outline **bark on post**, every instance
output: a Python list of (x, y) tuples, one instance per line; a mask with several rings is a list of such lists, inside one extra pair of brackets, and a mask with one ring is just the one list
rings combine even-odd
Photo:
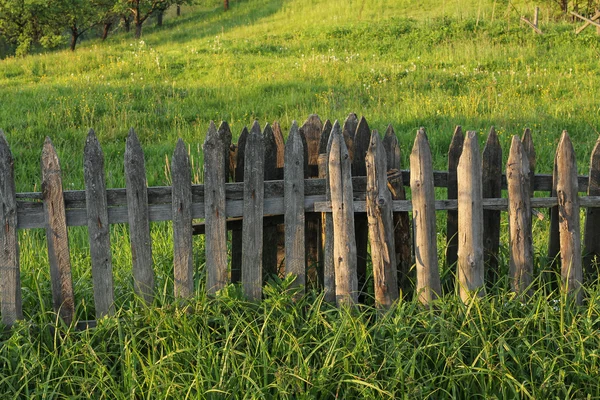
[(518, 136), (513, 136), (507, 165), (506, 176), (508, 189), (509, 209), (508, 207), (510, 234), (510, 280), (512, 290), (518, 294), (522, 294), (528, 292), (532, 281), (533, 271), (532, 218), (531, 210), (529, 164), (525, 150)]
[(562, 291), (572, 297), (576, 304), (581, 304), (583, 299), (583, 292), (581, 286), (583, 279), (581, 257), (580, 223), (577, 170), (576, 159), (573, 147), (567, 131), (563, 131), (556, 154), (558, 178), (556, 187), (557, 191), (560, 234), (560, 242)]
[(45, 223), (53, 300), (54, 311), (60, 315), (67, 325), (71, 324), (74, 314), (74, 297), (72, 285), (70, 257), (65, 208), (59, 159), (49, 137), (46, 137), (42, 153), (42, 194), (44, 206)]
[(431, 152), (425, 130), (421, 127), (416, 136), (410, 158), (410, 166), (411, 174), (410, 183), (412, 196), (413, 214), (413, 220), (415, 235), (415, 253), (417, 276), (417, 283), (416, 292), (421, 303), (428, 306), (441, 295), (441, 287), (437, 254), (437, 240), (434, 185)]
[(137, 295), (141, 296), (146, 303), (151, 303), (153, 299), (154, 281), (152, 250), (149, 221), (147, 188), (144, 155), (138, 139), (133, 129), (131, 129), (127, 138), (124, 158), (129, 227), (133, 268), (134, 288)]
[[(586, 212), (584, 242), (584, 252), (583, 267), (586, 275), (586, 280), (593, 281), (592, 277), (597, 277), (600, 261), (600, 231), (597, 230), (600, 225), (600, 207), (587, 207)], [(600, 196), (600, 137), (599, 137), (593, 150), (591, 156), (589, 169), (588, 196)]]
[[(482, 182), (483, 186), (482, 190), (483, 198), (499, 198), (503, 195), (501, 191), (502, 185), (502, 149), (494, 127), (491, 127), (483, 153), (482, 160)], [(484, 226), (483, 238), (484, 250), (484, 264), (487, 272), (486, 275), (488, 288), (492, 287), (499, 278), (498, 263), (499, 245), (500, 241), (501, 213), (499, 210), (483, 210)]]
[[(461, 126), (456, 126), (451, 142), (448, 153), (448, 182), (447, 195), (448, 199), (457, 199), (458, 194), (457, 177), (457, 167), (463, 150), (464, 136)], [(458, 210), (447, 211), (447, 227), (446, 264), (447, 268), (451, 268), (455, 266), (458, 258), (457, 254), (458, 250)]]
[(371, 136), (370, 145), (366, 154), (367, 192), (367, 212), (373, 269), (375, 300), (377, 307), (388, 308), (398, 299), (399, 294), (397, 282), (396, 257), (394, 239), (394, 225), (392, 209), (392, 199), (387, 180), (387, 161), (385, 151), (378, 133), (375, 129)]
[(335, 272), (336, 302), (338, 306), (355, 304), (358, 299), (358, 289), (356, 265), (356, 245), (354, 221), (354, 212), (350, 157), (341, 133), (340, 124), (336, 121), (332, 129), (332, 140), (329, 158), (329, 174), (334, 232), (334, 262)]
[(457, 168), (458, 194), (458, 215), (459, 219), (458, 234), (458, 263), (457, 271), (460, 297), (466, 304), (475, 294), (481, 298), (485, 293), (483, 238), (483, 201), (481, 160), (477, 138), (477, 131), (468, 131), (464, 142), (463, 149)]
[(305, 232), (304, 197), (304, 175), (303, 171), (304, 159), (303, 161), (304, 152), (302, 148), (302, 142), (296, 122), (295, 120), (292, 125), (285, 149), (284, 188), (285, 220), (285, 235), (286, 275), (292, 274), (296, 276), (293, 286), (302, 287), (303, 292), (306, 281), (305, 258)]
[(84, 149), (84, 172), (86, 191), (87, 224), (88, 228), (92, 269), (94, 300), (97, 320), (105, 315), (112, 315), (114, 311), (114, 295), (112, 259), (105, 178), (104, 165), (104, 155), (94, 131), (90, 130), (87, 137)]
[(0, 226), (4, 227), (0, 232), (0, 298), (2, 318), (2, 323), (10, 327), (18, 320), (23, 319), (22, 308), (22, 301), (20, 277), (19, 249), (17, 227), (17, 210), (16, 191), (14, 177), (14, 160), (4, 133), (1, 129), (0, 132)]
[(242, 227), (243, 234), (242, 251), (242, 285), (244, 294), (250, 301), (259, 301), (262, 296), (262, 264), (264, 188), (264, 145), (259, 123), (255, 121), (248, 136), (245, 150), (244, 173), (244, 186), (243, 217), (244, 223)]

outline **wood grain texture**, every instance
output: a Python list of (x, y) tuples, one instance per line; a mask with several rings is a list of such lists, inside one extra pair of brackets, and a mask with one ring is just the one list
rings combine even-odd
[[(324, 300), (329, 303), (333, 304), (336, 300), (334, 255), (334, 242), (333, 219), (332, 213), (322, 213), (322, 243), (323, 265), (323, 278)], [(328, 119), (324, 125), (321, 139), (319, 159), (319, 178), (325, 178), (325, 195), (326, 201), (331, 202), (331, 193), (329, 171), (329, 158), (333, 137), (331, 133), (333, 127)], [(323, 146), (324, 137), (327, 137), (327, 142)]]
[(375, 300), (377, 307), (388, 308), (398, 299), (399, 295), (397, 280), (396, 254), (394, 240), (394, 224), (392, 208), (392, 196), (388, 188), (387, 173), (387, 156), (378, 133), (375, 129), (371, 136), (370, 145), (366, 154), (367, 192), (366, 202), (373, 273)]
[(525, 294), (530, 292), (530, 287), (533, 277), (533, 257), (531, 199), (529, 191), (529, 162), (524, 148), (518, 136), (513, 136), (506, 169), (508, 184), (510, 244), (509, 245), (510, 256), (509, 277), (512, 290), (518, 294)]
[(243, 233), (242, 252), (242, 285), (244, 294), (250, 301), (259, 301), (262, 296), (262, 267), (264, 187), (264, 144), (259, 124), (255, 121), (246, 143), (244, 169), (244, 194), (243, 215), (244, 223), (242, 229)]
[[(263, 281), (267, 281), (271, 277), (278, 276), (278, 258), (277, 254), (278, 248), (277, 244), (278, 238), (277, 227), (270, 224), (265, 225), (263, 222)], [(277, 180), (278, 176), (277, 162), (278, 154), (277, 144), (271, 125), (267, 123), (263, 130), (264, 152), (264, 181)]]
[(483, 233), (484, 229), (481, 158), (477, 138), (477, 131), (468, 131), (464, 142), (463, 149), (457, 168), (458, 194), (458, 214), (459, 218), (458, 235), (458, 258), (457, 271), (460, 297), (465, 304), (470, 301), (474, 295), (481, 297), (485, 294)]
[[(596, 229), (600, 226), (600, 208), (587, 208), (585, 222), (584, 245), (584, 251), (583, 266), (585, 274), (585, 279), (591, 281), (598, 276), (598, 272), (600, 261), (600, 230)], [(588, 196), (600, 196), (600, 136), (595, 145), (590, 158), (589, 173)]]
[(62, 188), (61, 170), (58, 157), (50, 138), (46, 137), (42, 152), (42, 191), (44, 203), (47, 242), (54, 311), (68, 324), (72, 322), (74, 315), (74, 298), (71, 274), (71, 268), (65, 210)]
[[(171, 162), (172, 180), (172, 198), (173, 238), (174, 264), (174, 297), (188, 298), (194, 296), (192, 221), (191, 164), (184, 141), (180, 138), (177, 142)], [(207, 238), (211, 238), (211, 226), (206, 228), (210, 232)], [(207, 217), (207, 227), (213, 221)], [(207, 239), (206, 248), (214, 246), (213, 244), (209, 245)], [(209, 262), (206, 256), (207, 271)], [(205, 155), (205, 167), (207, 159)], [(210, 204), (209, 200), (204, 204)]]
[(351, 169), (350, 157), (343, 138), (339, 124), (336, 120), (332, 129), (332, 143), (329, 158), (329, 177), (330, 183), (334, 233), (334, 258), (336, 301), (337, 306), (348, 306), (354, 304), (358, 301), (358, 286), (356, 266), (356, 246), (352, 192)]
[(413, 212), (413, 220), (415, 235), (415, 252), (417, 279), (416, 292), (421, 303), (428, 306), (441, 295), (441, 287), (437, 254), (437, 233), (436, 229), (435, 200), (431, 152), (425, 131), (422, 127), (417, 133), (410, 157), (411, 177), (411, 188)]
[(138, 139), (133, 129), (131, 129), (126, 140), (126, 148), (124, 157), (128, 220), (129, 224), (133, 271), (134, 287), (135, 292), (147, 303), (151, 303), (153, 299), (154, 283), (154, 278), (152, 252), (152, 244), (150, 236), (147, 188), (144, 155)]
[(575, 153), (567, 131), (563, 131), (556, 153), (557, 165), (557, 190), (560, 240), (562, 291), (569, 294), (578, 305), (582, 304), (583, 294), (581, 287), (583, 280), (581, 253), (580, 209), (577, 184), (577, 166)]
[[(393, 216), (394, 220), (394, 240), (397, 268), (397, 280), (399, 288), (407, 299), (413, 289), (414, 273), (411, 273), (412, 257), (412, 241), (411, 234), (410, 217), (408, 212), (394, 212)], [(406, 200), (406, 195), (403, 183), (403, 175), (401, 171), (401, 153), (399, 143), (393, 127), (388, 125), (383, 141), (383, 145), (385, 149), (387, 158), (388, 182), (390, 187), (393, 200)]]
[[(502, 149), (495, 128), (491, 127), (483, 152), (482, 159), (482, 188), (483, 198), (500, 198), (502, 195)], [(490, 289), (499, 278), (499, 248), (500, 244), (501, 212), (498, 210), (483, 210), (484, 226), (483, 236), (484, 252), (484, 262), (486, 270), (486, 281)]]
[(104, 156), (99, 142), (93, 130), (89, 130), (84, 149), (84, 174), (86, 190), (87, 220), (90, 248), (95, 309), (97, 320), (106, 315), (113, 315), (115, 310), (114, 301), (114, 291), (112, 258), (106, 189), (104, 165)]
[[(233, 230), (231, 235), (232, 239), (231, 274), (231, 283), (237, 283), (241, 281), (242, 249), (242, 243), (243, 239), (242, 230)], [(235, 182), (238, 182), (242, 189), (242, 195), (243, 197), (245, 150), (246, 144), (249, 133), (245, 126), (242, 130), (237, 142), (236, 167), (234, 177)]]
[(23, 319), (22, 308), (22, 299), (20, 277), (20, 270), (19, 249), (17, 229), (17, 205), (14, 175), (14, 160), (4, 133), (1, 129), (0, 132), (0, 228), (0, 274), (0, 298), (2, 323), (10, 328), (18, 320)]
[[(355, 216), (355, 231), (357, 251), (357, 263), (358, 285), (360, 293), (360, 300), (364, 301), (364, 294), (372, 291), (367, 286), (367, 262), (368, 232), (369, 232), (367, 215), (359, 214)], [(368, 149), (371, 137), (371, 132), (368, 124), (365, 118), (361, 117), (358, 123), (354, 137), (353, 144), (352, 176), (366, 176), (366, 153)]]
[[(447, 199), (456, 199), (458, 194), (457, 173), (457, 167), (463, 150), (464, 136), (461, 126), (456, 126), (451, 142), (448, 153), (448, 168)], [(458, 211), (448, 211), (447, 215), (446, 244), (446, 265), (453, 268), (457, 262), (458, 242)]]
[(302, 142), (297, 124), (294, 120), (291, 128), (285, 148), (284, 187), (285, 219), (285, 241), (286, 275), (295, 275), (294, 286), (304, 288), (306, 281), (305, 238), (304, 184), (303, 158), (304, 154), (302, 147)]

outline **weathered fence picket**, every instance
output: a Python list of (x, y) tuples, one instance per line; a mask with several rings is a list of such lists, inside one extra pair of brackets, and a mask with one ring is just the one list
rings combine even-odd
[[(272, 244), (277, 243), (277, 224), (268, 224), (267, 220), (263, 227), (263, 280), (267, 281), (269, 277), (278, 275), (278, 254), (277, 256), (278, 247)], [(263, 130), (264, 152), (264, 181), (277, 180), (278, 176), (277, 162), (278, 154), (277, 143), (271, 125), (267, 123)], [(268, 216), (265, 220), (272, 218)]]
[(106, 190), (103, 153), (94, 131), (90, 130), (87, 137), (84, 149), (84, 170), (87, 220), (90, 248), (95, 308), (97, 319), (105, 315), (110, 315), (114, 313), (114, 295), (113, 278), (112, 257), (108, 216), (107, 195)]
[(529, 182), (530, 188), (529, 197), (532, 198), (534, 197), (534, 180), (537, 161), (537, 157), (531, 131), (529, 128), (525, 128), (523, 133), (521, 141), (527, 157), (529, 164)]
[[(495, 128), (491, 127), (483, 152), (482, 159), (482, 192), (483, 198), (500, 198), (502, 194), (502, 150)], [(499, 265), (498, 259), (500, 242), (500, 234), (501, 212), (497, 210), (484, 209), (483, 213), (484, 223), (483, 241), (484, 245), (484, 263), (487, 271), (486, 276), (489, 288), (499, 279), (499, 273), (498, 269)]]
[(53, 301), (54, 311), (59, 314), (66, 324), (70, 324), (74, 316), (75, 306), (72, 284), (70, 256), (67, 227), (62, 185), (61, 170), (59, 160), (50, 138), (46, 137), (42, 153), (42, 191), (45, 219), (45, 224)]
[[(586, 275), (590, 277), (598, 275), (598, 264), (600, 264), (600, 230), (596, 229), (600, 226), (600, 208), (596, 207), (588, 207), (586, 211), (584, 241), (584, 249), (583, 268)], [(587, 194), (589, 196), (596, 196), (600, 195), (600, 136), (594, 147), (590, 158), (589, 175), (589, 180)]]
[[(355, 231), (357, 258), (357, 273), (359, 294), (370, 292), (366, 286), (367, 280), (367, 259), (368, 237), (368, 222), (367, 215), (361, 213), (354, 216), (355, 222)], [(352, 176), (366, 176), (366, 153), (369, 147), (371, 135), (371, 131), (365, 118), (361, 116), (356, 129), (353, 140)]]
[[(448, 153), (448, 172), (447, 195), (447, 199), (458, 199), (457, 169), (459, 160), (463, 150), (464, 136), (461, 126), (456, 126), (454, 133), (452, 137)], [(447, 267), (453, 267), (457, 263), (458, 241), (458, 227), (459, 223), (457, 210), (450, 210), (447, 212), (446, 247), (446, 263)]]
[[(323, 282), (324, 298), (326, 302), (335, 303), (335, 278), (334, 255), (333, 251), (334, 247), (333, 218), (332, 213), (322, 213), (322, 232), (321, 236), (323, 260)], [(325, 179), (325, 200), (331, 202), (331, 194), (330, 183), (328, 177), (328, 160), (333, 136), (331, 135), (332, 129), (332, 123), (327, 119), (324, 124), (319, 146), (319, 156), (318, 160), (319, 166), (319, 178)]]
[[(243, 234), (242, 236), (243, 220), (242, 223), (242, 228), (232, 230), (232, 241), (231, 280), (232, 283), (237, 283), (241, 281), (242, 261), (242, 248)], [(235, 161), (234, 182), (244, 182), (244, 173), (245, 151), (247, 139), (249, 134), (247, 128), (244, 126), (238, 139), (235, 156)]]

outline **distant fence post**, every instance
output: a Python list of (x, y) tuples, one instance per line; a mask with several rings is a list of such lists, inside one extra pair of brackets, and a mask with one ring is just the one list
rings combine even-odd
[(9, 327), (19, 320), (23, 318), (22, 309), (22, 301), (20, 277), (19, 250), (17, 228), (17, 208), (16, 191), (14, 177), (14, 161), (7, 141), (4, 132), (0, 129), (0, 204), (2, 204), (0, 215), (0, 238), (0, 298), (2, 317), (2, 323)]

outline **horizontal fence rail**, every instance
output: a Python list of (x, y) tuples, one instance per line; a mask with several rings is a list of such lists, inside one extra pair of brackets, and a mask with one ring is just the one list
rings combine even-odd
[[(409, 170), (402, 168), (399, 142), (391, 125), (382, 136), (370, 129), (365, 118), (350, 114), (344, 122), (322, 122), (317, 115), (311, 115), (302, 126), (293, 124), (286, 142), (278, 123), (261, 128), (256, 121), (250, 130), (244, 128), (236, 144), (226, 121), (218, 127), (211, 122), (204, 144), (204, 184), (192, 184), (191, 165), (185, 144), (179, 139), (171, 161), (172, 187), (147, 187), (143, 150), (133, 129), (127, 137), (125, 155), (126, 188), (105, 188), (104, 154), (93, 130), (88, 134), (84, 151), (85, 190), (62, 191), (60, 162), (49, 137), (43, 145), (43, 192), (15, 193), (14, 161), (4, 133), (0, 130), (0, 225), (0, 293), (2, 321), (7, 327), (23, 317), (20, 280), (18, 229), (44, 228), (47, 234), (54, 309), (69, 324), (73, 318), (75, 305), (69, 259), (68, 226), (88, 226), (96, 317), (114, 313), (114, 291), (109, 224), (129, 223), (134, 291), (149, 304), (155, 295), (150, 222), (173, 221), (174, 295), (186, 298), (194, 294), (192, 235), (205, 234), (206, 292), (214, 294), (231, 282), (241, 284), (247, 299), (260, 300), (263, 282), (272, 274), (294, 274), (294, 285), (302, 291), (309, 286), (324, 289), (326, 301), (346, 306), (364, 300), (369, 266), (372, 270), (374, 299), (377, 307), (388, 308), (402, 295), (413, 292), (425, 306), (441, 296), (435, 211), (447, 211), (445, 263), (457, 271), (457, 291), (465, 302), (482, 295), (497, 278), (501, 211), (509, 211), (510, 288), (524, 297), (530, 290), (533, 276), (532, 217), (542, 217), (536, 208), (550, 208), (548, 258), (555, 266), (562, 265), (562, 290), (580, 304), (582, 300), (581, 286), (600, 254), (600, 232), (600, 152), (598, 143), (592, 153), (589, 176), (578, 176), (573, 148), (567, 132), (562, 133), (552, 175), (536, 174), (536, 154), (531, 130), (526, 129), (522, 138), (513, 137), (505, 172), (502, 168), (502, 152), (495, 129), (491, 129), (483, 152), (479, 151), (476, 133), (455, 129), (450, 145), (447, 171), (434, 171), (426, 130), (419, 129), (412, 147)], [(583, 240), (580, 244), (579, 208), (587, 208)], [(446, 199), (435, 199), (434, 188), (446, 188)], [(534, 197), (535, 192), (548, 192), (547, 197)], [(405, 187), (410, 187), (411, 200), (407, 199)]]

